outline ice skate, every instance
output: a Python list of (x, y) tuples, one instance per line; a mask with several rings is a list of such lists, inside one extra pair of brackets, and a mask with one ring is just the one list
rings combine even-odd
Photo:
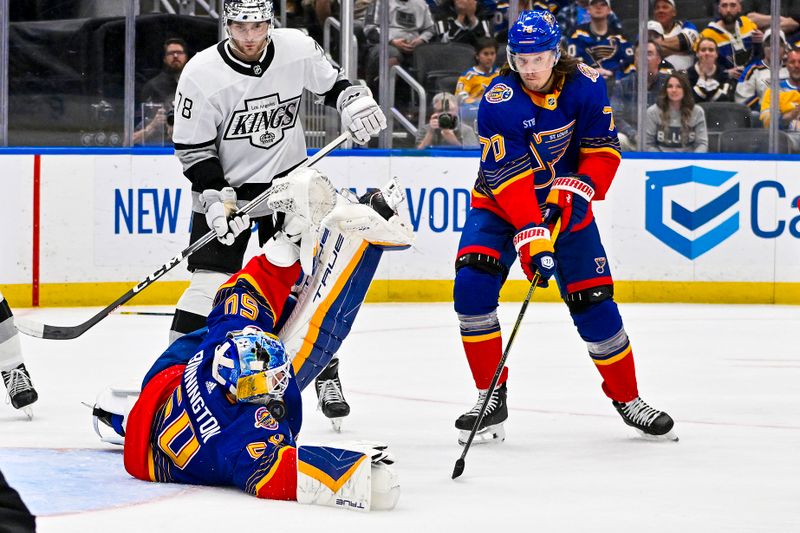
[(649, 440), (663, 440), (678, 441), (678, 437), (673, 430), (674, 422), (672, 418), (665, 412), (654, 409), (644, 402), (640, 397), (636, 398), (626, 403), (612, 401), (614, 406), (626, 424), (636, 429), (641, 436)]
[(328, 365), (317, 377), (315, 381), (315, 388), (318, 398), (318, 409), (321, 409), (325, 417), (329, 418), (332, 424), (333, 429), (337, 432), (341, 432), (341, 427), (342, 419), (349, 415), (350, 407), (343, 395), (341, 383), (338, 374), (338, 367), (339, 361), (336, 357)]
[(37, 401), (38, 395), (32, 384), (30, 375), (24, 364), (21, 364), (10, 370), (1, 372), (4, 383), (7, 389), (7, 403), (10, 402), (15, 409), (21, 409), (31, 421), (33, 417), (33, 412), (30, 405)]
[[(485, 414), (473, 441), (474, 444), (487, 443), (493, 442), (497, 443), (505, 441), (504, 422), (508, 417), (506, 398), (506, 384), (504, 383), (493, 391), (488, 403)], [(472, 409), (458, 418), (455, 423), (456, 428), (460, 430), (458, 441), (461, 446), (465, 445), (473, 428), (489, 390), (479, 390), (479, 397)]]

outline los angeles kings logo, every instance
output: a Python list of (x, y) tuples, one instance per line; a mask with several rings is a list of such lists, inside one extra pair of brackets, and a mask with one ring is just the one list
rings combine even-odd
[(263, 97), (245, 100), (245, 110), (238, 110), (234, 112), (226, 129), (224, 140), (249, 139), (253, 146), (267, 149), (283, 139), (285, 130), (293, 128), (297, 121), (301, 95), (283, 102), (277, 93)]

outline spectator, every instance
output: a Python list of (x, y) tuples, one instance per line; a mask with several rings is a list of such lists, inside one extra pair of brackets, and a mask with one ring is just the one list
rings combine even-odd
[(472, 67), (461, 75), (458, 80), (456, 88), (456, 95), (462, 104), (478, 104), (486, 88), (494, 77), (498, 75), (499, 68), (495, 64), (497, 55), (498, 45), (494, 39), (490, 38), (478, 40), (477, 51), (475, 55), (476, 65)]
[[(760, 111), (760, 104), (765, 91), (769, 85), (771, 77), (770, 68), (771, 46), (771, 30), (767, 29), (764, 33), (763, 47), (764, 51), (764, 57), (753, 61), (745, 68), (736, 86), (734, 101), (747, 105), (751, 110), (756, 120)], [(786, 51), (788, 47), (784, 33), (780, 31), (781, 61), (781, 67), (779, 71), (779, 80), (787, 79), (789, 75), (785, 65)]]
[[(515, 1), (518, 14), (524, 11), (533, 10), (548, 10), (555, 15), (561, 6), (569, 0), (479, 0), (479, 4), (487, 15), (491, 20), (491, 30), (492, 34), (498, 41), (503, 43), (507, 42), (509, 8)], [(428, 0), (429, 3), (437, 0)]]
[(718, 65), (718, 52), (716, 42), (708, 37), (701, 37), (697, 44), (696, 51), (697, 61), (687, 72), (688, 78), (695, 102), (733, 101), (734, 89), (734, 83)]
[(647, 116), (645, 136), (645, 149), (649, 151), (670, 152), (708, 152), (708, 137), (704, 112), (700, 106), (695, 105), (687, 77), (682, 73), (677, 72), (669, 75), (666, 83), (659, 92), (656, 103), (647, 109)]
[(478, 140), (474, 129), (458, 119), (458, 107), (455, 95), (448, 93), (437, 93), (433, 99), (433, 112), (429, 120), (429, 124), (419, 133), (417, 149), (424, 149), (428, 147), (443, 146), (470, 148), (478, 147)]
[(420, 45), (431, 41), (434, 35), (434, 27), (432, 17), (425, 0), (376, 0), (367, 16), (367, 23), (364, 31), (367, 39), (372, 45), (368, 53), (367, 66), (368, 81), (373, 82), (377, 76), (379, 62), (380, 22), (380, 10), (388, 1), (389, 17), (389, 67), (400, 65), (407, 67), (411, 64), (413, 50)]
[[(637, 109), (638, 77), (637, 72), (634, 68), (631, 73), (616, 82), (612, 96), (611, 103), (618, 132), (619, 139), (623, 150), (635, 150), (637, 145)], [(660, 48), (653, 40), (647, 42), (647, 104), (652, 105), (655, 101), (657, 95), (669, 76), (660, 70), (662, 59)]]
[(718, 0), (719, 18), (709, 24), (702, 32), (702, 36), (711, 38), (717, 43), (719, 55), (719, 63), (726, 71), (731, 79), (738, 80), (742, 74), (745, 66), (755, 58), (761, 56), (761, 43), (763, 39), (763, 34), (749, 18), (741, 15), (741, 6), (739, 0)]
[(606, 80), (611, 82), (622, 77), (626, 69), (633, 62), (633, 49), (631, 45), (620, 32), (614, 30), (609, 24), (609, 17), (611, 13), (610, 0), (589, 0), (589, 6), (590, 22), (578, 26), (571, 36), (568, 49), (570, 54), (580, 59), (597, 70)]
[[(139, 126), (133, 133), (133, 145), (149, 144), (162, 145), (171, 137), (171, 127), (169, 123), (169, 114), (172, 109), (178, 81), (181, 73), (188, 60), (188, 46), (183, 39), (173, 37), (165, 40), (163, 47), (163, 66), (162, 71), (143, 86), (141, 93), (141, 102)], [(154, 109), (153, 113), (147, 112)]]
[(445, 0), (441, 8), (439, 17), (436, 23), (437, 32), (442, 43), (455, 42), (467, 44), (476, 47), (478, 39), (492, 37), (489, 14), (478, 10), (478, 0)]
[[(778, 100), (780, 116), (780, 129), (796, 132), (800, 131), (800, 94), (800, 49), (794, 48), (787, 53), (786, 66), (788, 73), (788, 79), (781, 80)], [(768, 128), (770, 119), (770, 108), (771, 90), (768, 86), (764, 92), (760, 105), (761, 111), (760, 116), (763, 126)]]
[[(589, 10), (590, 0), (573, 0), (562, 7), (557, 11), (556, 16), (558, 22), (562, 30), (562, 35), (572, 35), (576, 29), (580, 26), (591, 22), (591, 16)], [(618, 17), (611, 11), (608, 16), (608, 25), (611, 31), (616, 34), (622, 34), (622, 27)]]
[(686, 71), (693, 65), (694, 61), (693, 49), (699, 35), (696, 26), (688, 21), (678, 20), (675, 0), (655, 0), (653, 11), (654, 20), (648, 21), (648, 27), (650, 38), (655, 40), (661, 49), (664, 57), (676, 70)]
[[(769, 0), (744, 0), (742, 3), (742, 11), (746, 13), (747, 17), (763, 31), (770, 27), (771, 23), (771, 17), (770, 13), (771, 7)], [(800, 23), (797, 19), (797, 13), (793, 13), (796, 9), (792, 1), (784, 0), (780, 2), (780, 30), (788, 34), (792, 33), (800, 29)]]

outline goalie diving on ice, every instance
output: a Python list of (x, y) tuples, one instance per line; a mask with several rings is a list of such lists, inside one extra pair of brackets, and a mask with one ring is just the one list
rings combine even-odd
[[(411, 245), (413, 233), (394, 211), (404, 197), (394, 180), (383, 191), (367, 193), (355, 204), (349, 194), (338, 194), (319, 171), (305, 167), (276, 182), (276, 190), (287, 192), (270, 197), (269, 203), (286, 219), (283, 227), (246, 266), (217, 289), (206, 327), (179, 338), (157, 359), (143, 380), (141, 393), (101, 393), (93, 412), (98, 433), (114, 431), (112, 437), (124, 443), (125, 467), (130, 474), (142, 480), (213, 485), (233, 485), (259, 497), (290, 500), (364, 510), (393, 508), (399, 496), (399, 486), (386, 445), (360, 442), (328, 446), (297, 446), (296, 439), (302, 423), (301, 393), (328, 364), (351, 327), (384, 249), (404, 249)], [(305, 248), (302, 240), (313, 241), (317, 246)], [(301, 263), (310, 265), (308, 275), (301, 270)], [(320, 226), (312, 223), (321, 217)]]

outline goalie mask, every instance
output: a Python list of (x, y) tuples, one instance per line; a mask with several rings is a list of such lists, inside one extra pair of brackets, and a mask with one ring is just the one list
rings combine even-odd
[[(273, 24), (274, 16), (273, 4), (271, 0), (224, 0), (224, 25), (228, 36), (234, 45), (240, 49), (238, 43), (250, 40), (264, 40), (262, 51), (269, 42), (269, 31)], [(265, 24), (253, 24), (254, 28), (246, 29), (232, 26), (233, 22), (244, 23), (267, 23)]]
[(277, 336), (265, 332), (254, 326), (247, 326), (243, 330), (229, 332), (227, 340), (218, 346), (215, 350), (212, 372), (214, 379), (225, 387), (238, 401), (268, 405), (272, 402), (281, 400), (289, 384), (290, 376), (290, 364), (283, 344)]

